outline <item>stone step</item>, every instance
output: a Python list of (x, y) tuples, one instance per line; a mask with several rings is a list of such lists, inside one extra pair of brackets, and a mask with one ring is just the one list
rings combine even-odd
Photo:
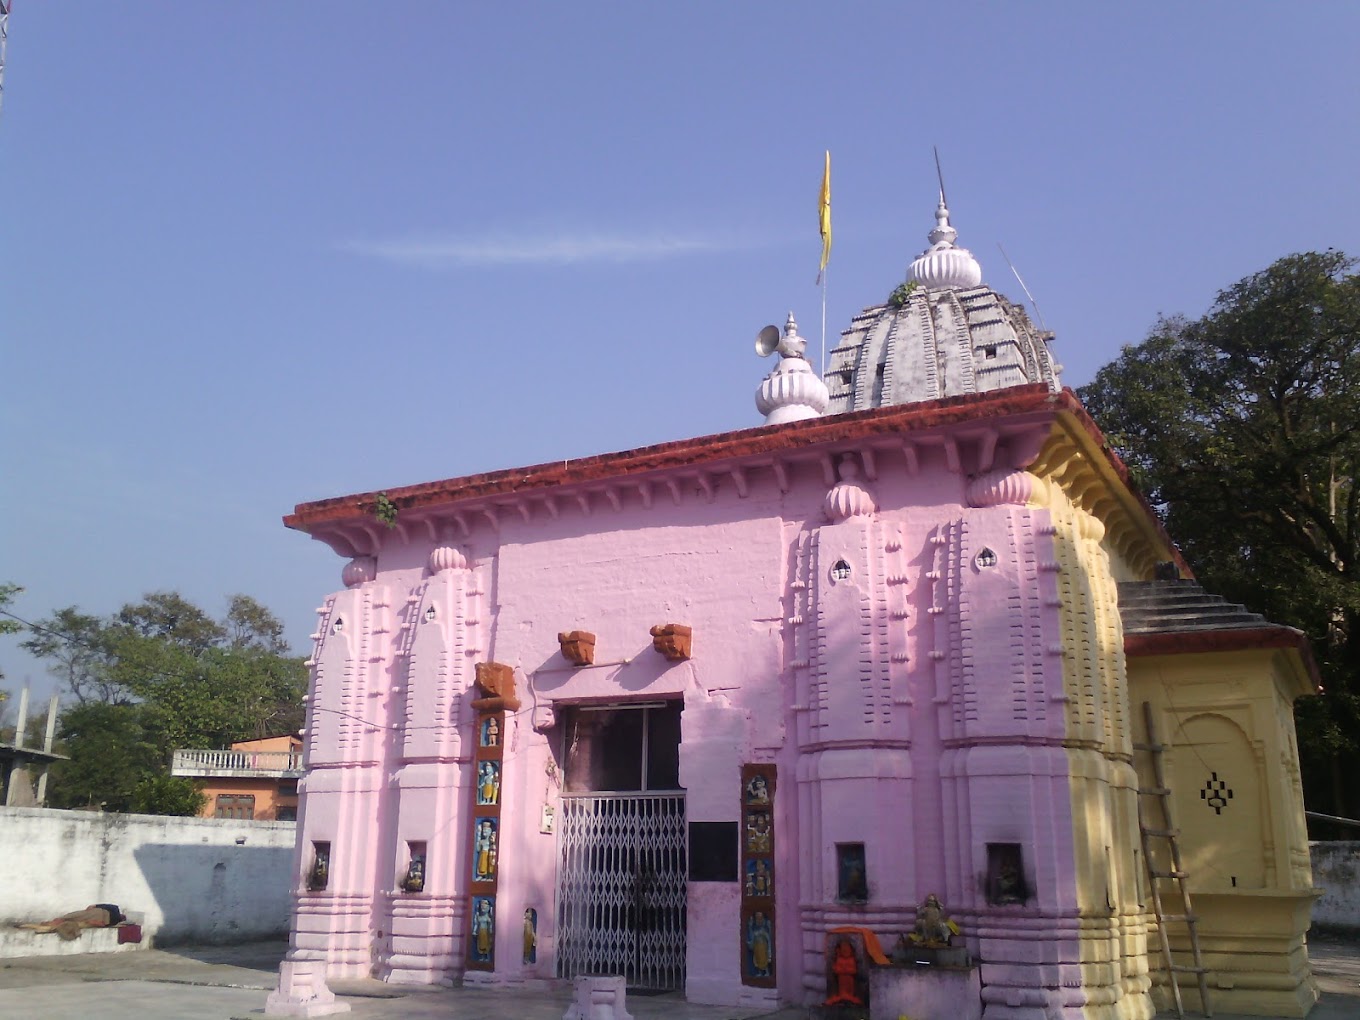
[(0, 959), (46, 956), (68, 956), (95, 953), (117, 953), (143, 950), (151, 948), (151, 939), (144, 937), (140, 943), (118, 943), (118, 928), (85, 929), (76, 940), (64, 941), (56, 933), (42, 934), (28, 930), (9, 927), (0, 927)]

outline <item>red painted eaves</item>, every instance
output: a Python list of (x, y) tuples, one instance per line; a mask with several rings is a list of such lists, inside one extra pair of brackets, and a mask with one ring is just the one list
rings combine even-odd
[(1216, 630), (1196, 630), (1150, 634), (1125, 635), (1124, 646), (1126, 656), (1135, 657), (1292, 648), (1298, 650), (1315, 692), (1321, 692), (1321, 678), (1308, 638), (1303, 632), (1280, 625)]
[[(634, 475), (880, 436), (916, 432), (973, 421), (1068, 412), (1074, 414), (1088, 430), (1096, 428), (1069, 389), (1056, 394), (1041, 384), (933, 401), (888, 407), (669, 442), (644, 448), (448, 479), (384, 490), (388, 499), (401, 511), (468, 500), (608, 480), (621, 480)], [(307, 532), (320, 524), (372, 517), (379, 492), (373, 491), (300, 504), (282, 520), (286, 526)]]

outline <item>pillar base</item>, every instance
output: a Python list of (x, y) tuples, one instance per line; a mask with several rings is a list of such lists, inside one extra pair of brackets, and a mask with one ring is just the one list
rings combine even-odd
[(620, 976), (590, 976), (576, 978), (574, 982), (575, 999), (563, 1016), (563, 1020), (634, 1020), (626, 1010), (625, 993), (625, 979)]
[(265, 1015), (276, 1016), (313, 1017), (349, 1012), (352, 1007), (347, 1003), (338, 1000), (325, 983), (326, 965), (320, 961), (286, 960), (280, 964), (279, 982), (277, 988), (266, 998)]

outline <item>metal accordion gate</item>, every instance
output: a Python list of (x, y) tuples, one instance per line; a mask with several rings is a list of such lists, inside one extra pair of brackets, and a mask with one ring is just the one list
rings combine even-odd
[(567, 978), (586, 975), (623, 975), (630, 988), (662, 990), (683, 989), (685, 979), (687, 866), (685, 794), (681, 793), (591, 794), (563, 795), (559, 823), (559, 863), (556, 914), (556, 955), (558, 976)]

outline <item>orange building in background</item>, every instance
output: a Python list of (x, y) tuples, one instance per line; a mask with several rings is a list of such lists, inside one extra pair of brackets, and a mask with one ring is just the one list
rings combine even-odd
[(234, 742), (229, 749), (181, 749), (174, 752), (171, 774), (200, 780), (206, 798), (201, 816), (210, 818), (291, 821), (297, 818), (297, 783), (303, 773), (302, 741), (295, 733)]

